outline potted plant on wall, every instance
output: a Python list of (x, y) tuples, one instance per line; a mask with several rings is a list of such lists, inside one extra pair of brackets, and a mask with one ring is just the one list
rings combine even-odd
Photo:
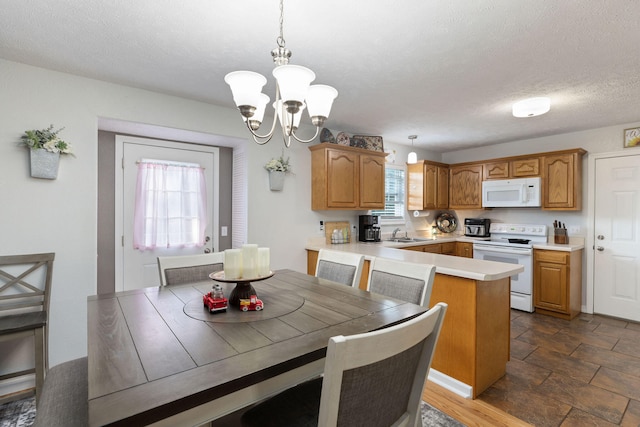
[(64, 128), (59, 129), (54, 131), (54, 126), (50, 125), (48, 128), (40, 130), (27, 130), (21, 138), (21, 143), (30, 148), (30, 158), (31, 176), (35, 178), (56, 179), (58, 171), (59, 159), (61, 154), (66, 154), (73, 155), (71, 144), (59, 138), (58, 135)]
[(282, 191), (284, 183), (284, 178), (286, 173), (290, 172), (291, 167), (289, 163), (289, 158), (285, 159), (282, 154), (279, 158), (273, 158), (268, 162), (264, 166), (267, 171), (269, 171), (269, 182), (271, 191)]

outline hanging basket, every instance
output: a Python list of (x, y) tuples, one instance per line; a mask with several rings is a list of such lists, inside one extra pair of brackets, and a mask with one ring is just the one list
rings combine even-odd
[(55, 153), (42, 149), (36, 149), (30, 148), (30, 164), (31, 176), (35, 178), (48, 179), (55, 179), (57, 178), (60, 155), (60, 153)]
[(281, 171), (269, 171), (269, 185), (271, 191), (282, 191), (284, 184), (284, 180), (286, 173)]

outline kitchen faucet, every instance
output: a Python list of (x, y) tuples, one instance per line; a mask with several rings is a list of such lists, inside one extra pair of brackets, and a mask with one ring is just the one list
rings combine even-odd
[(391, 239), (396, 239), (396, 236), (397, 232), (401, 231), (401, 229), (399, 228), (397, 228), (393, 230)]

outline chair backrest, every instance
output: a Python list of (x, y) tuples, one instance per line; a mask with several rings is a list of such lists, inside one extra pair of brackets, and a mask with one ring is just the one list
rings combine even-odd
[(0, 316), (40, 311), (49, 312), (49, 306), (53, 264), (55, 253), (42, 253), (40, 254), (33, 254), (0, 256)]
[(367, 286), (367, 290), (387, 296), (427, 307), (429, 306), (435, 272), (435, 266), (428, 264), (413, 263), (393, 260), (378, 257), (373, 260), (371, 264)]
[(358, 287), (362, 273), (364, 261), (364, 256), (357, 254), (345, 252), (322, 249), (319, 251), (316, 269), (316, 277), (322, 278), (354, 287)]
[(214, 253), (180, 256), (157, 257), (161, 286), (174, 285), (210, 280), (208, 274), (224, 269), (224, 252), (216, 252)]
[(431, 309), (416, 318), (388, 328), (357, 335), (331, 337), (328, 345), (321, 396), (318, 426), (339, 425), (352, 425), (356, 420), (358, 425), (377, 426), (399, 425), (404, 426), (415, 426), (417, 420), (421, 420), (420, 409), (421, 397), (430, 367), (447, 306), (443, 303), (438, 303)]

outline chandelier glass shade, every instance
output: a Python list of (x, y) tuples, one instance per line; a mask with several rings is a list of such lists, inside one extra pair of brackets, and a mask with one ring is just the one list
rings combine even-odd
[[(260, 74), (250, 71), (236, 71), (225, 75), (225, 81), (230, 87), (233, 95), (233, 99), (256, 143), (265, 145), (272, 137), (275, 130), (276, 121), (280, 122), (285, 146), (290, 147), (291, 137), (300, 142), (307, 143), (315, 139), (329, 115), (333, 102), (339, 93), (334, 87), (323, 85), (311, 85), (315, 77), (315, 73), (306, 67), (288, 64), (291, 53), (285, 46), (283, 35), (283, 0), (280, 0), (280, 35), (277, 40), (278, 47), (271, 52), (274, 62), (276, 66), (272, 73), (276, 81), (276, 89), (275, 100), (272, 105), (274, 109), (273, 123), (269, 132), (262, 135), (257, 133), (262, 123), (267, 105), (271, 99), (261, 91), (268, 80)], [(309, 139), (301, 139), (295, 133), (301, 120), (302, 112), (306, 109), (312, 123), (316, 128), (315, 135)]]

